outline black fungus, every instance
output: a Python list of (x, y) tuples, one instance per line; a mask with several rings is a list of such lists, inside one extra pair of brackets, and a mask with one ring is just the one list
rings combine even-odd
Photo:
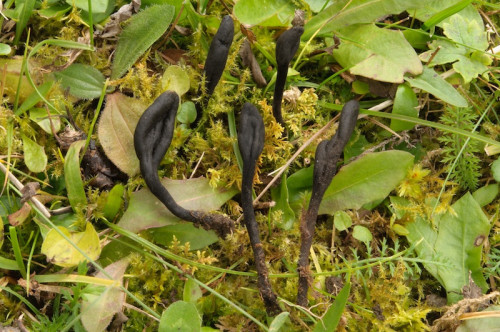
[(298, 263), (299, 280), (297, 300), (297, 304), (304, 306), (308, 306), (307, 294), (310, 276), (308, 268), (309, 264), (309, 254), (312, 243), (314, 232), (320, 204), (324, 194), (336, 173), (337, 163), (355, 127), (359, 110), (359, 104), (356, 100), (351, 100), (343, 106), (338, 128), (332, 139), (323, 141), (318, 145), (315, 156), (315, 162), (313, 174), (313, 184), (310, 202), (308, 208), (302, 215), (300, 228), (301, 232), (301, 242), (300, 255)]
[(288, 67), (292, 59), (297, 51), (300, 44), (300, 38), (304, 31), (303, 26), (294, 26), (294, 27), (284, 32), (278, 39), (276, 43), (277, 76), (275, 86), (273, 104), (273, 114), (277, 122), (281, 124), (284, 128), (284, 124), (281, 112), (281, 104), (288, 71)]
[(255, 262), (258, 275), (258, 287), (266, 308), (268, 315), (275, 315), (281, 312), (276, 295), (272, 290), (269, 280), (264, 251), (260, 239), (258, 225), (255, 218), (253, 206), (252, 187), (256, 164), (264, 145), (264, 124), (261, 116), (255, 106), (249, 103), (245, 103), (242, 109), (238, 134), (238, 143), (243, 161), (242, 189), (241, 196), (244, 219), (248, 232), (254, 255)]
[(233, 40), (234, 34), (234, 24), (230, 15), (225, 15), (222, 20), (219, 28), (212, 41), (206, 60), (204, 68), (206, 84), (206, 91), (208, 96), (212, 95), (222, 75), (228, 58), (229, 50)]
[(233, 230), (234, 224), (232, 220), (222, 215), (206, 213), (201, 211), (196, 211), (187, 210), (177, 204), (166, 188), (162, 185), (157, 170), (159, 165), (170, 145), (172, 139), (174, 128), (176, 115), (179, 104), (179, 97), (176, 92), (168, 91), (160, 95), (148, 109), (144, 112), (139, 121), (134, 133), (134, 145), (140, 164), (141, 173), (150, 191), (176, 216), (184, 220), (192, 222), (208, 230), (213, 229), (219, 236), (223, 237)]

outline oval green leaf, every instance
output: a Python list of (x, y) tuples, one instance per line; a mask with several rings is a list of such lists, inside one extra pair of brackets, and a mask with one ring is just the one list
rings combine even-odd
[(6, 55), (10, 54), (11, 50), (11, 47), (9, 45), (2, 43), (0, 43), (0, 55)]
[(196, 120), (197, 114), (196, 107), (194, 103), (190, 101), (189, 101), (182, 103), (182, 104), (176, 118), (180, 123), (185, 124), (187, 125), (192, 123)]
[(347, 229), (352, 226), (352, 220), (350, 216), (344, 211), (336, 211), (334, 214), (334, 224), (336, 229), (340, 231), (343, 231)]
[[(61, 122), (59, 114), (55, 114), (52, 112), (48, 112), (47, 109), (41, 108), (33, 108), (29, 110), (29, 118), (36, 123), (48, 134), (52, 134), (52, 125), (56, 134), (60, 129)], [(51, 117), (49, 120), (49, 113)]]
[[(394, 102), (392, 113), (395, 114), (399, 114), (412, 117), (418, 117), (419, 112), (417, 108), (418, 106), (418, 100), (415, 93), (409, 84), (405, 83), (398, 86), (395, 97)], [(390, 124), (390, 128), (395, 131), (411, 130), (415, 125), (415, 124), (399, 120), (392, 119)]]
[(47, 163), (47, 157), (44, 151), (44, 148), (26, 136), (22, 135), (24, 158), (25, 164), (31, 172), (38, 173), (44, 171), (46, 167)]
[(250, 25), (273, 26), (286, 26), (293, 19), (295, 7), (294, 7), (293, 3), (287, 0), (238, 0), (233, 8), (233, 13), (241, 23)]
[(407, 152), (395, 150), (368, 154), (342, 168), (335, 177), (325, 193), (319, 210), (319, 214), (326, 214), (333, 215), (335, 211), (350, 209), (359, 209), (365, 204), (384, 198), (405, 178), (408, 169), (413, 163), (414, 156)]
[(125, 27), (120, 36), (113, 61), (111, 78), (116, 79), (122, 76), (153, 43), (165, 33), (171, 22), (175, 12), (175, 7), (167, 4), (161, 5), (154, 5), (147, 8), (130, 19), (129, 24)]
[(75, 213), (77, 209), (87, 205), (87, 200), (80, 171), (80, 166), (79, 153), (81, 149), (85, 144), (85, 140), (80, 140), (72, 143), (66, 155), (64, 165), (64, 170), (66, 186), (69, 201)]
[(405, 80), (413, 87), (421, 89), (427, 92), (433, 94), (437, 98), (442, 100), (449, 104), (459, 107), (467, 107), (468, 105), (467, 101), (461, 96), (453, 86), (446, 81), (437, 73), (432, 69), (425, 66), (423, 72), (419, 75), (413, 78), (405, 77)]
[(167, 68), (164, 73), (162, 79), (162, 87), (164, 91), (170, 90), (176, 92), (180, 96), (184, 95), (185, 93), (189, 91), (190, 85), (190, 80), (188, 75), (185, 70), (178, 66), (172, 65)]
[(355, 227), (354, 225), (352, 236), (359, 241), (366, 243), (369, 243), (372, 239), (373, 237), (369, 229), (365, 227), (360, 225), (356, 225)]
[(57, 79), (61, 81), (62, 88), (69, 89), (70, 94), (76, 97), (84, 99), (92, 99), (100, 97), (105, 81), (104, 75), (98, 70), (91, 66), (83, 64), (75, 63), (63, 70), (55, 73), (54, 74)]
[[(187, 209), (194, 209), (209, 212), (217, 209), (228, 200), (235, 195), (238, 191), (234, 189), (226, 190), (217, 190), (212, 188), (206, 178), (192, 178), (194, 179), (181, 180), (162, 179), (162, 183), (168, 190), (171, 195), (178, 204)], [(132, 232), (138, 232), (145, 229), (178, 224), (180, 219), (172, 214), (148, 189), (142, 189), (133, 193), (130, 198), (129, 206), (117, 225)]]
[(158, 332), (169, 332), (173, 331), (182, 332), (188, 332), (199, 331), (201, 328), (201, 318), (194, 304), (183, 301), (177, 301), (170, 305), (163, 313), (161, 317)]

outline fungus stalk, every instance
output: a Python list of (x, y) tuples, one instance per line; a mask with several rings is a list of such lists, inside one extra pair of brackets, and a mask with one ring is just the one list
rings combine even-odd
[(141, 173), (150, 191), (176, 216), (184, 220), (192, 222), (208, 230), (213, 229), (219, 236), (223, 237), (233, 230), (234, 224), (232, 220), (222, 215), (208, 213), (201, 211), (197, 211), (187, 210), (177, 204), (165, 187), (161, 183), (157, 171), (159, 165), (170, 145), (173, 135), (176, 114), (179, 104), (179, 97), (176, 92), (168, 91), (160, 95), (149, 108), (148, 107), (141, 117), (134, 132), (134, 145), (140, 164)]
[(337, 131), (332, 139), (323, 141), (318, 145), (315, 156), (315, 162), (313, 176), (313, 184), (311, 197), (308, 208), (302, 215), (300, 228), (301, 232), (301, 242), (300, 255), (298, 263), (299, 283), (298, 287), (297, 304), (305, 307), (308, 303), (307, 295), (309, 283), (309, 254), (312, 243), (314, 232), (320, 204), (325, 192), (336, 173), (337, 163), (343, 150), (349, 139), (355, 127), (359, 110), (359, 104), (356, 100), (351, 100), (343, 107)]
[(256, 162), (262, 151), (264, 144), (264, 124), (261, 116), (255, 106), (249, 103), (245, 103), (241, 112), (238, 136), (238, 143), (241, 153), (243, 161), (242, 187), (241, 196), (244, 220), (249, 236), (254, 255), (255, 262), (258, 275), (258, 288), (263, 299), (268, 314), (272, 316), (281, 312), (275, 293), (272, 291), (268, 276), (268, 270), (266, 264), (265, 256), (262, 244), (260, 240), (258, 225), (255, 218), (253, 206), (252, 189), (252, 185), (255, 172)]
[(297, 51), (300, 44), (300, 38), (304, 31), (303, 26), (297, 25), (281, 34), (276, 43), (277, 76), (275, 86), (273, 104), (273, 114), (277, 122), (284, 128), (284, 122), (282, 117), (281, 108), (282, 99), (288, 71), (288, 67), (292, 59)]

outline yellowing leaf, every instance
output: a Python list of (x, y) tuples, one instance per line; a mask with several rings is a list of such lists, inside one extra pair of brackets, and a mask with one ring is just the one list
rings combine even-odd
[(128, 97), (120, 93), (115, 93), (106, 96), (106, 105), (102, 113), (98, 129), (98, 134), (99, 140), (107, 157), (122, 171), (128, 175), (133, 176), (139, 172), (139, 161), (136, 155), (133, 142), (133, 135), (140, 117), (147, 107), (143, 103), (136, 99)]
[[(47, 234), (43, 242), (41, 250), (42, 254), (47, 255), (47, 261), (59, 266), (66, 267), (70, 267), (78, 265), (82, 261), (86, 261), (85, 257), (55, 229), (51, 229)], [(71, 232), (65, 227), (60, 226), (56, 227), (90, 258), (95, 260), (100, 256), (101, 249), (98, 235), (93, 226), (90, 222), (87, 222), (85, 231), (81, 232)]]
[[(114, 286), (110, 286), (106, 287), (93, 285), (88, 285), (83, 291), (83, 296), (81, 311), (81, 320), (83, 325), (87, 331), (92, 331), (96, 332), (105, 330), (110, 323), (114, 315), (121, 310), (125, 299), (125, 295), (122, 290)], [(123, 275), (130, 261), (126, 258), (118, 261), (107, 266), (105, 270), (118, 284), (122, 282)], [(95, 277), (106, 279), (108, 278), (100, 271)]]
[(379, 81), (398, 83), (402, 83), (407, 72), (417, 76), (423, 71), (422, 64), (414, 49), (406, 40), (401, 32), (392, 30), (379, 28), (372, 24), (355, 24), (339, 31), (342, 41), (338, 49), (333, 51), (333, 56), (344, 68), (348, 68), (352, 74), (363, 76)]

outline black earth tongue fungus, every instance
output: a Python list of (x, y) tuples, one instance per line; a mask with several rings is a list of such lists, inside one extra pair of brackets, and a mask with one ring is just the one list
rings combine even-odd
[(176, 216), (184, 220), (192, 222), (196, 225), (208, 230), (213, 229), (220, 237), (224, 237), (234, 229), (234, 222), (230, 219), (222, 215), (208, 213), (200, 211), (195, 211), (187, 210), (177, 204), (165, 187), (161, 184), (157, 170), (162, 160), (172, 141), (176, 115), (179, 104), (179, 97), (176, 92), (168, 91), (161, 94), (143, 114), (138, 123), (134, 133), (134, 145), (140, 164), (141, 173), (150, 191)]
[(213, 39), (207, 56), (204, 68), (206, 92), (209, 98), (213, 93), (222, 75), (228, 58), (229, 50), (233, 40), (234, 34), (234, 23), (230, 15), (227, 15), (223, 17), (218, 30)]
[(300, 44), (300, 38), (304, 31), (303, 27), (301, 25), (297, 25), (281, 34), (276, 43), (277, 76), (275, 86), (273, 104), (273, 114), (277, 122), (284, 128), (284, 122), (282, 117), (281, 108), (282, 99), (288, 71), (288, 67), (292, 59), (297, 51)]
[(264, 251), (260, 239), (258, 225), (255, 218), (253, 206), (252, 187), (255, 172), (256, 162), (262, 151), (264, 144), (264, 124), (261, 116), (255, 106), (249, 103), (244, 103), (241, 114), (238, 135), (238, 143), (243, 161), (242, 185), (241, 198), (245, 224), (248, 231), (249, 236), (254, 255), (255, 262), (258, 275), (258, 287), (266, 308), (267, 312), (271, 317), (281, 312), (276, 295), (272, 290), (269, 280)]
[(309, 270), (309, 254), (312, 243), (314, 232), (320, 204), (324, 194), (336, 173), (337, 163), (355, 127), (359, 111), (359, 104), (356, 100), (351, 100), (343, 106), (338, 128), (332, 139), (323, 141), (318, 145), (315, 156), (315, 162), (313, 176), (313, 184), (311, 197), (308, 208), (302, 215), (300, 228), (301, 232), (301, 242), (300, 255), (298, 263), (299, 282), (298, 287), (297, 304), (306, 307), (308, 303), (307, 295), (310, 277)]

